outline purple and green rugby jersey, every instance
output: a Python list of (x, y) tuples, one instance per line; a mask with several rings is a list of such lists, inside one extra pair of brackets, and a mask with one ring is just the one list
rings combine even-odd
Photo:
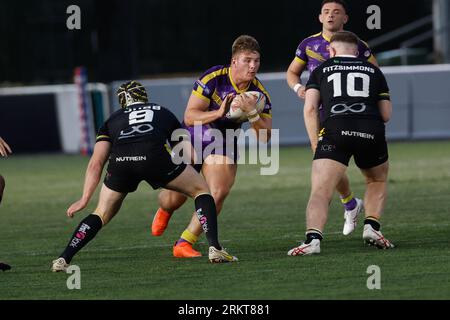
[[(330, 58), (328, 50), (329, 42), (330, 39), (323, 36), (322, 32), (319, 33), (304, 39), (298, 46), (296, 51), (296, 55), (295, 59), (301, 63), (307, 65), (307, 68), (310, 73), (318, 66)], [(369, 60), (373, 59), (372, 53), (370, 49), (366, 43), (360, 40), (359, 39), (358, 49), (359, 55), (358, 57), (362, 59)]]

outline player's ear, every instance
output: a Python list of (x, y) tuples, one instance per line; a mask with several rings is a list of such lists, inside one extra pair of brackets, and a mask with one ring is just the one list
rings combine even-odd
[(318, 16), (320, 23), (323, 23), (323, 20), (321, 12)]
[(332, 58), (336, 56), (336, 51), (330, 44), (329, 49), (330, 58)]
[(350, 17), (346, 14), (344, 17), (343, 23), (346, 24), (348, 22), (349, 18)]

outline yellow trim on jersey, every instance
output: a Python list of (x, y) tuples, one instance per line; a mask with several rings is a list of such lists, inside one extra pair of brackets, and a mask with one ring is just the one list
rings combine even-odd
[(390, 93), (380, 93), (379, 96), (390, 96)]
[(194, 94), (198, 97), (208, 102), (210, 102), (210, 99), (204, 96), (200, 93), (195, 90), (193, 90), (192, 93)]
[(295, 56), (295, 60), (302, 64), (306, 64), (306, 61), (305, 61), (297, 56)]
[(306, 39), (319, 36), (323, 33), (321, 32), (314, 34), (306, 38), (304, 39)]
[(247, 91), (250, 86), (251, 82), (248, 83), (247, 87), (241, 90), (239, 89), (233, 80), (231, 74), (231, 66), (230, 68), (230, 72), (228, 72), (228, 76), (233, 87), (238, 94), (242, 93)]
[(320, 32), (318, 35), (320, 34), (327, 42), (330, 42), (331, 38), (327, 38), (323, 33), (324, 32)]
[(376, 59), (375, 58), (373, 54), (371, 54), (371, 55), (367, 60), (368, 62), (373, 63), (374, 63)]
[(212, 98), (216, 103), (216, 104), (220, 106), (221, 105), (223, 101), (220, 97), (221, 96), (218, 96), (216, 91), (215, 90), (212, 96)]
[[(207, 83), (214, 78), (221, 75), (229, 73), (228, 72), (228, 68), (221, 68), (223, 69), (216, 70), (206, 75), (202, 78), (199, 81), (205, 85), (205, 87)], [(198, 86), (197, 91), (200, 94), (202, 94), (204, 89), (200, 86)]]
[(323, 62), (327, 60), (326, 59), (318, 53), (313, 51), (309, 49), (306, 49), (306, 52), (307, 56), (311, 57), (312, 58)]
[(221, 75), (229, 73), (228, 68), (221, 68), (223, 69), (216, 70), (206, 75), (202, 78), (200, 80), (202, 83), (206, 85), (210, 80), (216, 77)]
[(271, 99), (269, 94), (262, 84), (259, 80), (255, 78), (252, 82), (252, 83), (260, 89), (265, 95), (268, 99), (269, 101), (267, 102), (271, 103)]
[(96, 140), (103, 138), (111, 138), (107, 135), (99, 135), (99, 137), (98, 135), (96, 139), (98, 139)]

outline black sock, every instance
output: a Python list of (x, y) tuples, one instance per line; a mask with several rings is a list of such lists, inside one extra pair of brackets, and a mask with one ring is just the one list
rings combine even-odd
[(378, 219), (372, 217), (368, 217), (364, 220), (364, 224), (368, 224), (371, 225), (374, 230), (379, 231), (381, 226), (378, 220)]
[(83, 220), (80, 223), (73, 234), (72, 237), (64, 251), (60, 256), (64, 258), (69, 264), (74, 255), (84, 247), (89, 241), (93, 239), (102, 226), (102, 221), (98, 215), (91, 214)]
[(306, 239), (305, 244), (309, 244), (313, 239), (318, 239), (321, 241), (323, 238), (322, 234), (319, 230), (313, 229), (309, 229), (311, 230), (307, 230), (306, 235)]
[(221, 249), (218, 238), (217, 215), (217, 211), (213, 197), (209, 194), (203, 194), (196, 197), (195, 200), (196, 213), (199, 220), (201, 224), (206, 237), (210, 246), (213, 246), (217, 249)]

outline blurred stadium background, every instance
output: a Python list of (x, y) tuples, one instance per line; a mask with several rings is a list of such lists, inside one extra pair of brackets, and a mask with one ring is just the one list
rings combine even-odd
[[(1, 1), (0, 17), (2, 38), (0, 56), (0, 134), (13, 145), (16, 153), (49, 152), (64, 152), (75, 153), (88, 148), (99, 125), (117, 106), (114, 92), (120, 81), (139, 78), (147, 87), (153, 100), (170, 108), (181, 118), (194, 80), (205, 70), (213, 65), (229, 63), (231, 42), (240, 34), (249, 34), (258, 38), (263, 50), (260, 77), (271, 95), (274, 107), (274, 128), (281, 128), (280, 143), (284, 145), (308, 142), (306, 132), (297, 125), (301, 120), (301, 105), (286, 85), (284, 73), (293, 57), (298, 43), (304, 38), (321, 30), (317, 17), (320, 10), (320, 1), (278, 1), (275, 6), (273, 2), (239, 1), (216, 2), (203, 0), (198, 1), (132, 0), (125, 5), (120, 1), (85, 0), (81, 1), (52, 0), (32, 1), (21, 0), (17, 1)], [(388, 127), (388, 138), (393, 139), (450, 138), (450, 93), (447, 80), (450, 76), (450, 57), (449, 2), (442, 0), (413, 0), (407, 4), (389, 1), (365, 1), (349, 1), (350, 20), (346, 28), (353, 31), (369, 43), (387, 76), (392, 92), (395, 115)], [(67, 30), (66, 21), (70, 15), (65, 10), (72, 4), (79, 5), (81, 12), (81, 30)], [(369, 30), (366, 23), (371, 14), (366, 12), (369, 5), (378, 5), (381, 10), (381, 29)], [(74, 83), (74, 75), (78, 67), (82, 67), (83, 72), (78, 87)], [(20, 125), (10, 121), (11, 117), (20, 118)], [(33, 132), (33, 142), (25, 132)]]
[[(301, 238), (304, 207), (307, 199), (310, 155), (305, 145), (307, 137), (303, 128), (302, 105), (287, 86), (284, 74), (301, 39), (322, 30), (317, 18), (321, 1), (218, 1), (134, 0), (128, 1), (74, 0), (0, 1), (0, 134), (19, 156), (0, 160), (0, 170), (9, 183), (0, 211), (0, 258), (10, 261), (17, 269), (0, 281), (10, 289), (0, 292), (1, 298), (73, 298), (238, 299), (303, 299), (305, 290), (314, 293), (310, 298), (417, 298), (448, 299), (448, 223), (440, 224), (448, 214), (449, 145), (447, 141), (422, 143), (415, 140), (441, 140), (450, 138), (450, 2), (445, 0), (412, 0), (407, 2), (382, 0), (348, 0), (350, 20), (346, 27), (368, 42), (388, 78), (395, 112), (387, 130), (389, 140), (408, 141), (392, 146), (392, 190), (397, 201), (389, 203), (387, 210), (398, 214), (386, 215), (386, 230), (406, 249), (399, 254), (387, 253), (374, 258), (374, 263), (387, 265), (390, 281), (383, 294), (367, 293), (365, 269), (373, 257), (361, 249), (349, 254), (360, 240), (357, 235), (347, 244), (340, 244), (341, 216), (330, 218), (328, 254), (302, 264), (286, 260), (285, 249)], [(232, 42), (239, 34), (250, 34), (257, 38), (262, 48), (262, 63), (259, 77), (272, 96), (274, 128), (280, 128), (280, 145), (303, 147), (282, 149), (280, 175), (259, 180), (256, 169), (241, 170), (228, 209), (231, 214), (221, 217), (223, 235), (248, 263), (227, 269), (207, 288), (185, 275), (200, 271), (214, 278), (219, 272), (208, 268), (205, 261), (177, 262), (170, 260), (170, 243), (187, 221), (192, 208), (186, 205), (167, 238), (148, 241), (146, 228), (156, 207), (156, 194), (140, 188), (124, 208), (129, 215), (123, 214), (78, 259), (89, 267), (87, 281), (98, 282), (98, 287), (82, 290), (84, 294), (65, 292), (65, 276), (54, 278), (47, 265), (63, 247), (76, 221), (63, 220), (65, 207), (80, 194), (87, 158), (77, 154), (89, 152), (96, 129), (118, 107), (114, 93), (122, 80), (138, 79), (147, 87), (152, 100), (170, 108), (181, 118), (194, 81), (204, 71), (213, 65), (229, 63)], [(74, 4), (81, 8), (81, 30), (68, 30), (66, 8)], [(378, 5), (381, 10), (381, 30), (371, 30), (366, 27), (368, 5)], [(292, 282), (293, 278), (312, 269), (318, 272), (312, 279)], [(260, 203), (256, 199), (249, 201), (255, 189), (273, 196)], [(273, 215), (273, 201), (277, 201), (280, 212), (287, 212), (286, 220)], [(237, 227), (235, 221), (243, 209), (249, 211), (248, 219)], [(431, 214), (426, 224), (418, 228), (425, 210)], [(345, 282), (363, 269), (354, 286)], [(195, 287), (192, 296), (180, 290), (183, 286)], [(355, 181), (355, 192), (362, 192), (363, 184)], [(277, 236), (265, 238), (275, 227)], [(435, 209), (425, 205), (431, 199), (436, 205)], [(217, 291), (225, 282), (229, 284), (227, 290)], [(142, 271), (137, 264), (146, 264), (149, 269)], [(351, 179), (361, 179), (352, 170)], [(438, 240), (426, 237), (422, 234), (433, 234)], [(425, 246), (440, 243), (431, 250)], [(421, 276), (426, 271), (431, 280)], [(157, 275), (165, 270), (171, 274)], [(333, 211), (341, 210), (334, 204)]]

